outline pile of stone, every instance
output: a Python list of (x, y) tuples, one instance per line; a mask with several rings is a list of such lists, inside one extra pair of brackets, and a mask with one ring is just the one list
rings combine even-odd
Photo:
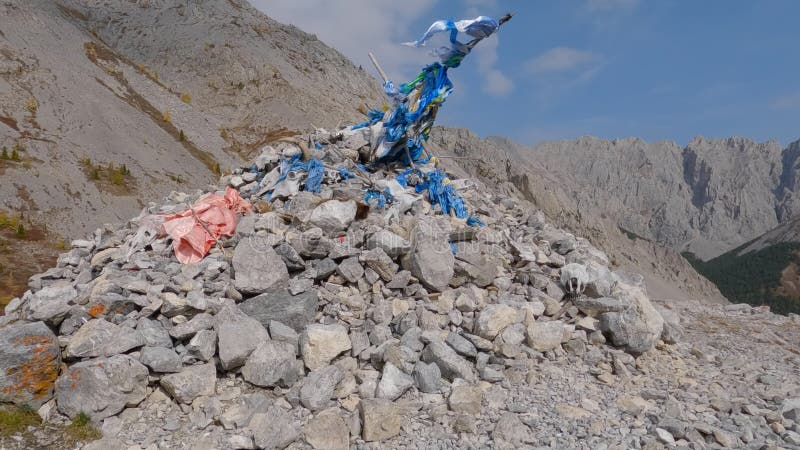
[[(83, 412), (106, 428), (145, 401), (163, 400), (189, 417), (191, 429), (216, 430), (217, 445), (229, 448), (340, 448), (393, 438), (424, 403), (438, 401), (457, 414), (479, 414), (485, 386), (525, 376), (540, 361), (613, 345), (637, 357), (660, 342), (673, 343), (682, 333), (675, 314), (662, 314), (649, 302), (641, 276), (610, 269), (607, 256), (587, 241), (548, 224), (542, 213), (476, 183), (453, 179), (471, 212), (487, 224), (477, 227), (432, 208), (426, 196), (407, 188), (408, 204), (399, 209), (364, 204), (364, 186), (387, 186), (399, 171), (386, 168), (342, 181), (329, 169), (320, 193), (301, 191), (263, 201), (264, 187), (273, 182), (282, 155), (297, 149), (289, 142), (277, 148), (267, 147), (252, 164), (221, 180), (251, 199), (258, 211), (240, 218), (235, 237), (220, 241), (199, 264), (178, 264), (167, 239), (142, 239), (142, 217), (121, 228), (105, 227), (86, 240), (72, 241), (72, 249), (59, 257), (57, 267), (30, 278), (28, 292), (8, 305), (0, 323), (0, 401), (35, 406), (47, 420), (65, 420)], [(328, 135), (326, 166), (340, 167), (357, 156), (361, 135), (352, 135), (336, 141)], [(150, 205), (148, 215), (184, 211), (200, 194), (173, 193), (165, 205)], [(567, 292), (561, 280), (564, 266), (581, 276), (581, 292)]]

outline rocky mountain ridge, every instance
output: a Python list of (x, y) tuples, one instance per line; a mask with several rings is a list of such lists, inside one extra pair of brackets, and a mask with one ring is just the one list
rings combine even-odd
[(783, 149), (777, 141), (758, 143), (746, 138), (711, 139), (696, 137), (685, 147), (666, 141), (649, 143), (637, 138), (606, 140), (586, 136), (573, 140), (540, 143), (530, 147), (514, 143), (505, 138), (490, 137), (483, 141), (472, 138), (474, 145), (465, 148), (464, 156), (484, 145), (505, 155), (512, 172), (506, 178), (538, 177), (560, 180), (556, 188), (564, 192), (558, 202), (567, 201), (568, 209), (590, 217), (608, 218), (625, 231), (672, 248), (679, 252), (689, 251), (704, 259), (711, 258), (753, 239), (795, 216), (798, 209), (796, 197), (800, 140)]

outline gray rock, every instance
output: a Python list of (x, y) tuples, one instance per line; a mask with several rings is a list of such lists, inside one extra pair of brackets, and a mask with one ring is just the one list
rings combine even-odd
[(286, 242), (282, 242), (273, 249), (280, 255), (288, 270), (291, 271), (303, 270), (305, 266), (304, 262), (298, 251)]
[(84, 411), (94, 422), (117, 414), (127, 406), (135, 406), (143, 400), (147, 393), (148, 371), (146, 367), (127, 355), (116, 355), (109, 358), (100, 358), (76, 363), (69, 367), (56, 381), (56, 400), (59, 411), (71, 418)]
[(480, 386), (461, 382), (453, 384), (448, 400), (448, 404), (451, 410), (458, 413), (464, 413), (474, 415), (480, 414), (482, 405), (483, 393)]
[(208, 361), (213, 357), (216, 352), (217, 344), (217, 335), (215, 331), (211, 330), (202, 330), (195, 334), (186, 346), (188, 353), (192, 356), (204, 361)]
[(312, 262), (312, 267), (316, 274), (313, 278), (317, 281), (324, 280), (331, 276), (337, 269), (337, 263), (330, 258), (323, 258), (325, 259), (317, 260)]
[(292, 344), (292, 345), (297, 353), (299, 350), (299, 334), (293, 329), (278, 321), (272, 320), (269, 324), (269, 332), (271, 339), (286, 342)]
[(475, 333), (480, 336), (486, 339), (492, 340), (506, 327), (521, 321), (522, 317), (515, 308), (502, 304), (489, 304), (480, 313), (475, 323), (476, 328)]
[(408, 285), (411, 278), (411, 273), (406, 270), (402, 270), (395, 274), (390, 282), (385, 285), (389, 289), (403, 289)]
[(788, 398), (783, 401), (780, 411), (782, 416), (787, 419), (792, 420), (797, 422), (800, 421), (800, 397), (795, 397), (791, 398)]
[(527, 342), (530, 347), (540, 352), (548, 351), (559, 347), (563, 338), (564, 332), (564, 324), (560, 321), (551, 321), (547, 322), (532, 322), (527, 328)]
[(216, 322), (214, 327), (218, 337), (218, 354), (222, 368), (229, 371), (244, 364), (248, 356), (262, 343), (269, 339), (269, 335), (262, 323), (246, 314), (235, 305), (227, 305), (215, 317)]
[(254, 297), (239, 304), (239, 308), (247, 315), (254, 318), (267, 328), (272, 320), (283, 323), (298, 332), (302, 331), (305, 326), (313, 321), (316, 314), (318, 298), (315, 289), (296, 296), (293, 296), (286, 290), (272, 293), (268, 293)]
[(364, 275), (364, 270), (359, 261), (358, 257), (354, 256), (346, 259), (341, 262), (337, 268), (337, 273), (347, 280), (350, 283), (354, 284)]
[(332, 200), (324, 202), (315, 208), (311, 213), (309, 220), (310, 223), (320, 228), (326, 233), (332, 233), (338, 231), (346, 230), (355, 219), (357, 210), (355, 201), (351, 200), (345, 201)]
[(404, 421), (404, 415), (405, 411), (398, 405), (386, 399), (362, 399), (359, 405), (359, 409), (362, 426), (362, 437), (366, 442), (383, 441), (399, 434)]
[(626, 287), (626, 289), (618, 291), (617, 295), (622, 296), (631, 306), (621, 313), (615, 312), (604, 313), (600, 317), (600, 329), (610, 336), (612, 343), (616, 346), (624, 348), (628, 353), (641, 354), (653, 348), (663, 332), (664, 320), (641, 289)]
[(351, 349), (351, 343), (347, 333), (347, 329), (340, 325), (331, 325), (313, 324), (306, 327), (300, 337), (300, 350), (305, 364), (311, 371), (316, 370), (328, 365), (335, 357), (344, 352)]
[(572, 300), (581, 312), (591, 317), (599, 317), (601, 314), (609, 312), (621, 312), (627, 307), (624, 303), (618, 299), (609, 297), (593, 298), (582, 296), (580, 296)]
[(153, 371), (162, 373), (173, 372), (179, 372), (182, 367), (182, 362), (181, 358), (176, 352), (171, 349), (162, 347), (143, 347), (140, 351), (139, 361)]
[(126, 352), (132, 349), (143, 346), (145, 342), (144, 336), (139, 332), (130, 328), (113, 324), (103, 319), (93, 319), (81, 327), (70, 340), (65, 352), (66, 358), (79, 358), (109, 356)]
[(333, 241), (325, 236), (323, 231), (319, 228), (315, 227), (308, 230), (301, 235), (291, 240), (290, 244), (300, 256), (308, 258), (319, 259), (326, 257), (334, 246)]
[(451, 347), (458, 353), (464, 356), (469, 357), (473, 357), (477, 356), (477, 350), (475, 346), (469, 341), (460, 335), (450, 331), (445, 342)]
[(382, 229), (377, 232), (372, 234), (365, 242), (365, 249), (370, 250), (376, 248), (381, 248), (386, 254), (392, 258), (396, 258), (408, 252), (411, 248), (411, 242), (392, 232), (384, 229)]
[(199, 313), (190, 320), (184, 323), (176, 325), (169, 330), (170, 336), (177, 340), (183, 340), (188, 339), (195, 335), (198, 331), (211, 329), (215, 323), (215, 318), (211, 315), (207, 313)]
[(364, 263), (384, 280), (388, 282), (392, 280), (395, 273), (397, 273), (398, 267), (388, 255), (380, 248), (373, 249), (362, 252), (359, 258)]
[(430, 341), (422, 353), (422, 360), (428, 363), (435, 363), (439, 368), (443, 376), (451, 380), (458, 378), (462, 378), (469, 381), (474, 381), (476, 377), (471, 364), (460, 356), (449, 346), (440, 340), (435, 339)]
[(275, 406), (270, 406), (265, 413), (254, 414), (247, 427), (253, 432), (253, 437), (256, 445), (262, 449), (283, 449), (300, 437), (300, 433), (297, 427), (288, 413), (279, 407)]
[(419, 362), (415, 365), (413, 374), (414, 380), (417, 387), (421, 392), (428, 393), (438, 393), (441, 387), (441, 372), (439, 368), (435, 363), (427, 364), (423, 362)]
[(377, 398), (384, 398), (394, 400), (398, 398), (414, 384), (413, 378), (399, 369), (394, 365), (387, 362), (384, 366), (382, 376), (377, 388), (376, 395)]
[(246, 382), (265, 387), (280, 385), (288, 387), (296, 382), (298, 375), (296, 367), (295, 347), (292, 343), (273, 340), (269, 340), (258, 346), (249, 356), (242, 369), (242, 375)]
[(17, 322), (0, 328), (0, 403), (13, 403), (19, 405), (27, 405), (37, 408), (52, 398), (54, 385), (60, 369), (61, 358), (58, 342), (53, 332), (42, 322)]
[(440, 292), (447, 288), (454, 273), (455, 258), (445, 235), (440, 232), (428, 222), (417, 223), (411, 233), (411, 248), (403, 259), (403, 266), (427, 288), (436, 291)]
[(496, 441), (504, 441), (515, 446), (521, 445), (529, 440), (530, 430), (519, 418), (514, 412), (505, 412), (497, 422), (492, 433), (492, 438)]
[(170, 292), (166, 292), (162, 294), (162, 305), (160, 310), (163, 315), (169, 318), (188, 313), (191, 309), (188, 305), (185, 297), (180, 297), (174, 293)]
[(153, 347), (161, 347), (172, 348), (173, 344), (169, 333), (160, 322), (153, 320), (142, 318), (137, 324), (136, 330), (141, 333), (145, 340), (145, 345)]
[(209, 396), (215, 394), (216, 382), (216, 369), (213, 363), (186, 367), (179, 372), (163, 376), (160, 380), (161, 387), (177, 401), (186, 404), (191, 404), (194, 399), (200, 396)]
[(664, 325), (661, 338), (666, 344), (674, 344), (681, 341), (683, 334), (683, 329), (680, 323), (680, 319), (677, 313), (673, 311), (660, 306), (654, 306), (664, 320)]
[(336, 385), (344, 378), (344, 373), (338, 366), (332, 365), (311, 372), (304, 380), (299, 392), (300, 396), (300, 401), (303, 406), (313, 411), (323, 409), (330, 406)]
[(267, 239), (259, 236), (253, 236), (241, 240), (235, 248), (232, 263), (234, 274), (234, 285), (237, 290), (245, 294), (259, 294), (287, 288), (289, 277), (288, 270), (281, 257), (275, 252)]
[(71, 307), (70, 303), (76, 298), (78, 294), (75, 288), (67, 282), (62, 281), (44, 288), (32, 295), (23, 308), (23, 316), (30, 321), (43, 321), (55, 325), (59, 324), (66, 316)]
[(330, 409), (319, 412), (315, 417), (310, 419), (303, 429), (304, 436), (307, 443), (315, 449), (324, 450), (347, 450), (349, 447), (349, 431), (346, 423), (339, 412), (335, 409)]

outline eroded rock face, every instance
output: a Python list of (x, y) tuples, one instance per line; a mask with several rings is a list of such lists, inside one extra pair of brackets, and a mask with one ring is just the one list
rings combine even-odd
[(52, 398), (56, 379), (60, 369), (61, 357), (56, 335), (42, 322), (17, 322), (0, 329), (0, 402), (4, 402), (37, 407)]

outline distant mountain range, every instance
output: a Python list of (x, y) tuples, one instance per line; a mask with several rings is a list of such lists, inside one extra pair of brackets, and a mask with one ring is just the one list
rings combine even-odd
[[(468, 130), (442, 130), (433, 138), (439, 147), (453, 149), (455, 155), (467, 158), (459, 163), (475, 174), (499, 183), (510, 183), (550, 215), (583, 234), (607, 243), (602, 245), (630, 265), (651, 266), (660, 279), (667, 279), (688, 291), (712, 295), (696, 287), (704, 285), (690, 276), (675, 275), (670, 272), (687, 270), (676, 253), (683, 253), (693, 263), (711, 260), (784, 224), (791, 228), (798, 210), (798, 188), (800, 141), (790, 144), (785, 150), (775, 141), (760, 143), (741, 137), (722, 139), (695, 138), (684, 148), (673, 142), (649, 143), (637, 138), (606, 140), (590, 137), (524, 146), (500, 137), (480, 139)], [(762, 304), (769, 300), (727, 288), (720, 280), (724, 269), (708, 272), (708, 265), (697, 266), (722, 288), (729, 300)], [(794, 242), (796, 235), (782, 233), (783, 242)]]

